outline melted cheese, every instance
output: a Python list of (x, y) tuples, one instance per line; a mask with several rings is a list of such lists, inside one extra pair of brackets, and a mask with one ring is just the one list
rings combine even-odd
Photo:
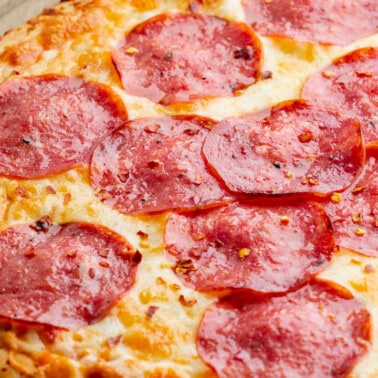
[[(197, 328), (204, 310), (217, 298), (184, 287), (174, 274), (164, 255), (163, 234), (167, 214), (152, 216), (126, 216), (105, 206), (96, 198), (89, 184), (87, 167), (71, 170), (56, 176), (37, 180), (20, 180), (0, 179), (0, 228), (4, 229), (14, 224), (33, 222), (48, 214), (57, 223), (82, 220), (102, 224), (125, 236), (143, 255), (135, 285), (102, 321), (74, 332), (48, 331), (38, 326), (27, 329), (4, 323), (0, 327), (0, 377), (30, 376), (35, 377), (185, 377), (210, 378), (215, 375), (199, 358), (195, 345)], [(276, 38), (261, 38), (265, 55), (263, 71), (272, 71), (273, 78), (261, 81), (232, 98), (218, 98), (202, 100), (191, 104), (163, 107), (145, 99), (128, 95), (122, 90), (119, 79), (110, 61), (109, 51), (117, 45), (127, 31), (140, 22), (162, 12), (172, 10), (187, 10), (189, 2), (178, 0), (159, 1), (155, 0), (79, 0), (60, 4), (3, 37), (0, 41), (0, 81), (16, 75), (36, 75), (46, 73), (58, 73), (106, 83), (119, 93), (126, 105), (131, 119), (148, 116), (193, 113), (219, 120), (227, 116), (260, 110), (284, 100), (297, 98), (305, 79), (340, 55), (362, 46), (378, 46), (378, 34), (344, 47), (314, 45)], [(355, 378), (378, 377), (378, 365), (375, 357), (378, 353), (378, 260), (343, 250), (334, 256), (331, 265), (321, 276), (345, 286), (371, 310), (373, 321), (373, 340), (371, 351), (360, 361), (351, 374)], [(244, 22), (241, 0), (205, 0), (200, 10), (205, 13)]]

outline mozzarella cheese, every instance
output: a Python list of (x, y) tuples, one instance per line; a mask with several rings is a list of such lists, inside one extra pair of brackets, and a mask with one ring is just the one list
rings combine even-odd
[[(105, 225), (127, 238), (143, 255), (135, 285), (101, 321), (75, 331), (48, 331), (39, 326), (27, 328), (2, 322), (0, 328), (0, 377), (22, 376), (39, 377), (211, 377), (215, 374), (201, 361), (196, 349), (196, 333), (203, 311), (218, 297), (185, 288), (173, 273), (170, 264), (164, 256), (163, 233), (168, 214), (149, 216), (127, 216), (105, 206), (98, 200), (89, 184), (88, 169), (80, 168), (38, 180), (15, 180), (0, 178), (0, 205), (1, 229), (20, 223), (31, 223), (46, 215), (58, 223), (82, 220)], [(263, 71), (272, 71), (272, 78), (260, 81), (232, 98), (205, 99), (194, 103), (164, 107), (153, 103), (147, 99), (128, 95), (122, 89), (117, 74), (110, 61), (110, 52), (122, 40), (125, 33), (145, 19), (163, 12), (187, 10), (189, 2), (180, 0), (80, 0), (62, 3), (44, 11), (41, 15), (5, 35), (0, 41), (0, 80), (3, 81), (17, 75), (25, 76), (52, 73), (74, 76), (107, 84), (121, 96), (127, 107), (130, 119), (168, 114), (199, 114), (218, 120), (231, 115), (239, 115), (269, 107), (284, 100), (297, 98), (306, 78), (328, 64), (335, 58), (362, 46), (378, 46), (378, 35), (374, 35), (344, 47), (317, 45), (297, 42), (283, 38), (261, 38), (264, 54)], [(373, 321), (373, 341), (370, 352), (359, 362), (350, 376), (362, 378), (378, 376), (378, 365), (375, 357), (378, 353), (378, 260), (342, 250), (333, 257), (331, 265), (321, 276), (345, 286), (370, 309)], [(244, 22), (241, 0), (204, 0), (200, 12), (238, 21)]]

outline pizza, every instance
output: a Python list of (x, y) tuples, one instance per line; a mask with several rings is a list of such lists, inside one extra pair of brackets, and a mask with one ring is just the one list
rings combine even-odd
[(168, 378), (253, 377), (376, 377), (378, 373), (378, 129), (378, 4), (376, 0), (197, 0), (69, 0), (43, 10), (41, 14), (0, 38), (0, 377)]

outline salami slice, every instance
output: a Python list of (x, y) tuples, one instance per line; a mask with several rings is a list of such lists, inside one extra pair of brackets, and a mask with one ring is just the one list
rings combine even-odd
[(333, 197), (336, 201), (330, 202), (324, 206), (332, 221), (336, 243), (343, 247), (351, 249), (366, 255), (374, 256), (378, 256), (378, 149), (369, 147), (367, 159), (363, 172), (356, 183), (338, 197), (337, 195)]
[(312, 42), (326, 44), (346, 45), (358, 39), (378, 32), (378, 4), (376, 0), (298, 0), (294, 1), (290, 0), (247, 0), (243, 2), (247, 20), (261, 35), (285, 37), (291, 38), (297, 41)]
[(262, 57), (262, 51), (260, 43), (252, 30), (245, 24), (228, 21), (214, 17), (191, 13), (173, 13), (160, 15), (150, 19), (138, 25), (128, 34), (120, 47), (113, 51), (112, 55), (115, 66), (121, 78), (123, 86), (129, 94), (146, 97), (155, 102), (165, 105), (177, 102), (186, 102), (212, 96), (227, 96), (254, 83), (257, 79), (260, 69)]
[(345, 377), (361, 356), (367, 351), (370, 340), (370, 316), (367, 310), (344, 288), (333, 286), (324, 282), (315, 282), (285, 296), (257, 298), (250, 294), (237, 295), (218, 301), (207, 310), (200, 325), (197, 342), (198, 351), (204, 360), (217, 372), (219, 377), (256, 377), (260, 378), (291, 377)]
[(308, 281), (310, 277), (322, 270), (327, 265), (334, 248), (332, 232), (329, 221), (322, 207), (316, 203), (306, 203), (289, 206), (278, 206), (266, 207), (235, 203), (228, 206), (200, 213), (172, 214), (169, 219), (165, 233), (166, 252), (174, 263), (174, 270), (185, 284), (198, 290), (212, 290), (236, 288), (247, 289), (262, 293), (273, 292), (284, 292)]
[(20, 225), (9, 228), (0, 233), (0, 270), (5, 273), (0, 278), (0, 317), (25, 322), (40, 323), (66, 329), (75, 329), (92, 323), (101, 318), (134, 283), (137, 266), (140, 261), (140, 254), (132, 250), (131, 246), (122, 237), (103, 227), (85, 223), (69, 223), (61, 226), (50, 225), (45, 218), (34, 225)]
[(308, 193), (326, 194), (349, 186), (361, 170), (364, 160), (364, 147), (359, 124), (355, 120), (341, 117), (337, 111), (319, 107), (303, 101), (296, 100), (282, 103), (270, 109), (238, 118), (225, 119), (215, 126), (206, 138), (203, 149), (206, 159), (231, 191), (240, 193), (267, 194)]
[(54, 75), (31, 77), (20, 77), (6, 82), (0, 85), (0, 174), (18, 178), (34, 178), (60, 172), (79, 165), (88, 163), (95, 144), (105, 135), (119, 126), (127, 120), (127, 114), (121, 99), (112, 92), (110, 88), (101, 84), (86, 82), (81, 79)]
[(302, 91), (302, 97), (323, 104), (331, 104), (344, 114), (357, 119), (361, 122), (364, 138), (367, 143), (374, 142), (378, 145), (378, 48), (369, 47), (356, 50), (336, 60), (329, 66), (309, 78)]
[(117, 130), (100, 144), (94, 152), (90, 168), (91, 182), (100, 198), (107, 204), (124, 213), (142, 213), (155, 212), (176, 209), (189, 209), (201, 207), (208, 207), (217, 204), (232, 201), (232, 196), (222, 189), (216, 178), (209, 173), (201, 154), (202, 145), (205, 137), (214, 123), (208, 119), (194, 116), (179, 116), (174, 118), (169, 117), (140, 119), (129, 122), (126, 126)]

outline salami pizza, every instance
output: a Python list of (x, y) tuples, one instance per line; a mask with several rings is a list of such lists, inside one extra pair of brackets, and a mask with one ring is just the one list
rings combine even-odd
[(147, 378), (340, 377), (361, 378), (378, 376), (378, 17), (377, 0), (70, 0), (62, 1), (26, 23), (2, 35), (0, 45), (0, 377), (79, 378)]

